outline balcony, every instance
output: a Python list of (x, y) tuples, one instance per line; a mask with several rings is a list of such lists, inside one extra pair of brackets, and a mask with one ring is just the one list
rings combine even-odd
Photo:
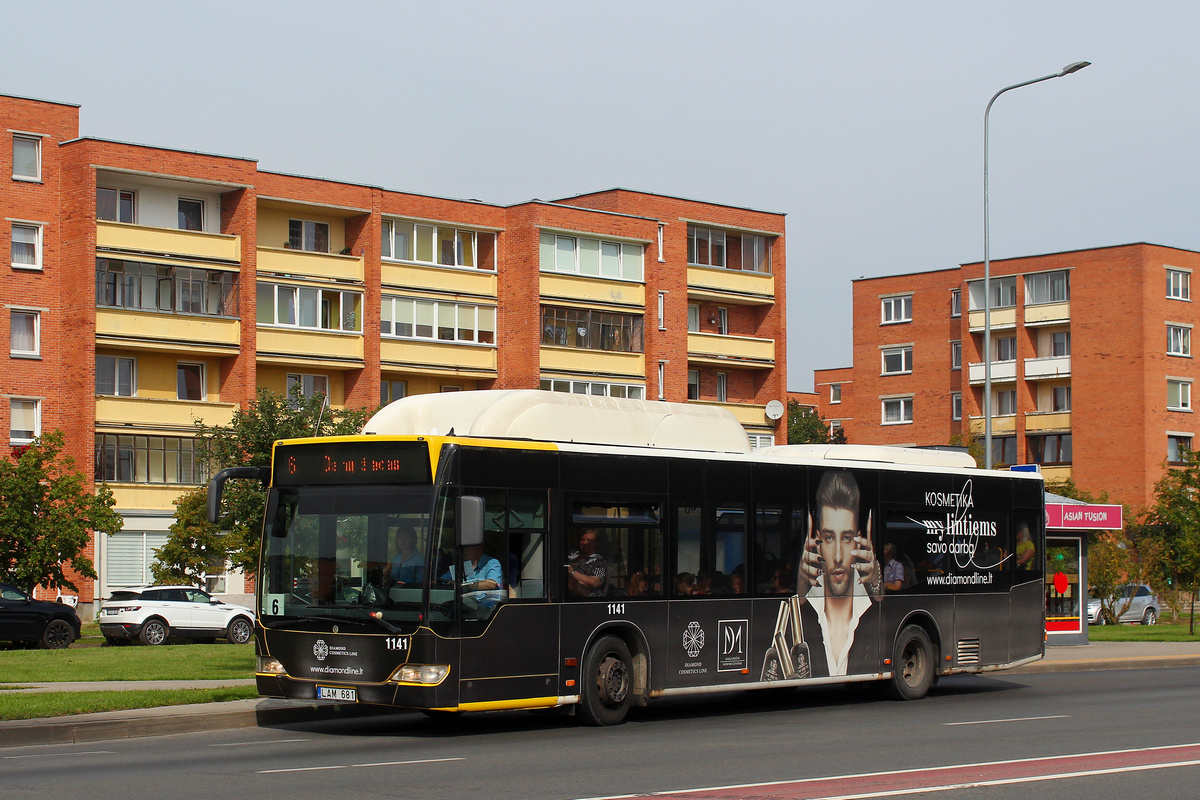
[(365, 274), (363, 257), (359, 256), (306, 251), (293, 249), (264, 247), (260, 246), (257, 250), (257, 269), (261, 278), (264, 272), (301, 278), (363, 282)]
[[(1016, 328), (1016, 307), (991, 309), (991, 330)], [(969, 328), (971, 332), (982, 332), (984, 328), (985, 316), (983, 310), (971, 310), (968, 316)]]
[(380, 351), (381, 366), (387, 369), (398, 369), (422, 374), (474, 378), (494, 378), (497, 374), (497, 350), (493, 347), (456, 344), (452, 343), (389, 339), (381, 340)]
[[(991, 363), (991, 379), (993, 383), (1012, 382), (1016, 380), (1016, 360), (1011, 361), (996, 361)], [(972, 363), (968, 364), (969, 383), (973, 385), (984, 384), (986, 379), (984, 363)]]
[(700, 363), (718, 366), (755, 369), (772, 369), (775, 365), (775, 341), (772, 339), (693, 332), (688, 332), (688, 363)]
[[(1014, 434), (1016, 430), (1016, 415), (997, 416), (993, 415), (992, 420), (992, 430), (993, 436)], [(970, 416), (969, 421), (971, 435), (985, 436), (985, 422), (983, 416)]]
[(1071, 412), (1067, 411), (1055, 412), (1042, 412), (1026, 412), (1026, 433), (1057, 432), (1069, 431), (1071, 427)]
[(1025, 359), (1024, 376), (1025, 380), (1045, 380), (1070, 377), (1071, 373), (1071, 361), (1070, 356), (1054, 356)]
[(1065, 323), (1070, 321), (1070, 306), (1069, 302), (1047, 303), (1032, 305), (1027, 305), (1024, 310), (1024, 321), (1026, 325), (1033, 326)]
[(691, 266), (687, 268), (688, 299), (744, 305), (772, 305), (775, 301), (775, 290), (774, 275), (717, 268), (711, 268)]
[(751, 427), (762, 428), (774, 428), (777, 422), (766, 417), (765, 409), (767, 406), (749, 403), (743, 403), (689, 400), (689, 405), (700, 405), (724, 408), (735, 416), (740, 424)]
[(96, 428), (113, 428), (122, 433), (144, 433), (148, 431), (181, 430), (193, 430), (197, 419), (208, 425), (228, 425), (232, 420), (234, 412), (239, 406), (235, 403), (182, 401), (150, 398), (101, 396), (96, 398)]
[(364, 340), (361, 334), (316, 330), (267, 327), (260, 324), (257, 329), (257, 357), (259, 362), (333, 369), (355, 369), (364, 367)]
[(643, 284), (624, 281), (609, 280), (584, 276), (554, 274), (542, 272), (540, 276), (539, 292), (543, 300), (553, 303), (558, 302), (576, 303), (581, 302), (622, 306), (645, 310), (645, 288)]
[(540, 368), (544, 371), (563, 372), (569, 374), (581, 374), (617, 377), (640, 380), (645, 380), (645, 358), (643, 353), (594, 350), (579, 348), (546, 346), (540, 347)]
[(237, 319), (196, 315), (184, 315), (136, 310), (99, 307), (96, 311), (96, 343), (115, 347), (184, 352), (225, 356), (237, 354), (240, 344), (241, 322)]
[(397, 263), (383, 260), (381, 267), (381, 280), (385, 287), (402, 287), (406, 292), (410, 290), (423, 290), (440, 293), (495, 298), (497, 294), (497, 273), (476, 269)]
[(156, 254), (196, 258), (205, 261), (241, 262), (241, 236), (149, 227), (125, 223), (97, 221), (96, 247), (142, 254)]

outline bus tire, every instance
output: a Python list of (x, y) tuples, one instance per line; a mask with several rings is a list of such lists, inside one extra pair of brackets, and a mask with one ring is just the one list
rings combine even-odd
[(630, 704), (633, 678), (631, 668), (632, 661), (628, 647), (624, 641), (617, 636), (609, 635), (600, 638), (588, 651), (581, 674), (581, 700), (578, 713), (585, 725), (602, 726), (619, 724), (624, 721)]
[(897, 638), (893, 649), (892, 677), (888, 686), (889, 694), (895, 700), (914, 700), (923, 698), (933, 683), (934, 671), (933, 647), (927, 632), (918, 625), (908, 625), (903, 628)]

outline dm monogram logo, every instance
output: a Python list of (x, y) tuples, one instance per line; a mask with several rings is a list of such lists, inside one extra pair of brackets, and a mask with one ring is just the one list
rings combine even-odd
[(748, 636), (748, 620), (720, 620), (718, 624), (719, 654), (718, 663), (718, 671), (741, 671), (748, 668), (748, 660), (746, 647)]

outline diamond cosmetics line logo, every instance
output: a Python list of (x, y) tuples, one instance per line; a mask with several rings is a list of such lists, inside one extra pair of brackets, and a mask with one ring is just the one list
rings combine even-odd
[(705, 634), (698, 621), (691, 621), (683, 633), (683, 646), (688, 656), (694, 658), (698, 656), (705, 643)]

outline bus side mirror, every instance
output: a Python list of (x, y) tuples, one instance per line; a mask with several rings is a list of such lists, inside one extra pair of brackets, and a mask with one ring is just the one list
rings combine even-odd
[(456, 513), (456, 523), (458, 543), (462, 547), (481, 546), (483, 542), (485, 504), (484, 497), (464, 495), (457, 498)]
[(215, 524), (219, 521), (220, 511), (220, 506), (224, 483), (231, 479), (258, 479), (266, 487), (269, 481), (270, 475), (269, 467), (230, 467), (219, 470), (209, 483), (207, 495), (207, 516), (210, 523)]

